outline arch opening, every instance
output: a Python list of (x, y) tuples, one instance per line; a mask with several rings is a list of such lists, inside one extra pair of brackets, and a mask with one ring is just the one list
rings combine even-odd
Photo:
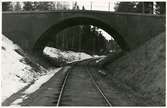
[(44, 33), (42, 35), (37, 41), (35, 44), (34, 49), (34, 51), (38, 52), (38, 53), (43, 51), (43, 50), (49, 41), (50, 42), (53, 38), (53, 34), (56, 34), (65, 29), (71, 27), (79, 25), (90, 25), (95, 26), (102, 29), (114, 38), (114, 39), (118, 44), (123, 51), (125, 51), (129, 50), (129, 48), (126, 42), (122, 36), (114, 29), (108, 24), (104, 22), (94, 18), (82, 17), (76, 17), (72, 18), (68, 18), (61, 21), (57, 23), (52, 26)]
[(80, 52), (84, 52), (91, 55), (103, 55), (107, 54), (112, 51), (114, 51), (114, 52), (120, 49), (119, 46), (110, 35), (105, 32), (101, 29), (91, 25), (87, 26), (83, 25), (77, 25), (79, 26), (74, 26), (63, 30), (60, 32), (55, 35), (57, 36), (52, 36), (52, 41), (48, 42), (48, 44), (46, 44), (45, 48), (48, 47), (50, 47), (62, 50), (63, 51), (74, 51), (79, 53)]

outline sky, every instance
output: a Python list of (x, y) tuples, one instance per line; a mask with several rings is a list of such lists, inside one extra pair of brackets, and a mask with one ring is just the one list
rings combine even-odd
[(99, 0), (101, 1), (97, 0), (96, 1), (94, 0), (89, 1), (91, 0), (78, 0), (77, 2), (80, 7), (84, 6), (86, 9), (91, 10), (91, 9), (94, 10), (109, 11), (114, 11), (114, 6), (116, 2), (114, 2), (110, 0)]

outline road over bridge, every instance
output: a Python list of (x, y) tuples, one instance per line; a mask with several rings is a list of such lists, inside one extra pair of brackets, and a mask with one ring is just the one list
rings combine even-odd
[(164, 31), (165, 31), (165, 16), (146, 15), (126, 13), (105, 12), (103, 11), (72, 11), (68, 10), (67, 11), (63, 11), (41, 12), (3, 12), (2, 15), (2, 30), (3, 34), (18, 44), (25, 50), (30, 51), (34, 49), (37, 51), (42, 51), (42, 50), (48, 42), (52, 40), (52, 38), (57, 35), (55, 34), (66, 28), (77, 25), (93, 25), (103, 29), (111, 35), (113, 36), (113, 37), (118, 43), (123, 50), (131, 50), (135, 48), (151, 38)]

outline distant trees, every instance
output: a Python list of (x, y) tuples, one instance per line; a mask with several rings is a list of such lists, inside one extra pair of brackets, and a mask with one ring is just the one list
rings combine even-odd
[(110, 41), (107, 41), (106, 48), (108, 52), (114, 52), (122, 50), (121, 49), (117, 42), (115, 40), (111, 39)]
[(15, 10), (13, 11), (21, 11), (22, 10), (20, 2), (16, 2), (16, 4), (15, 4), (13, 9)]
[(55, 36), (53, 36), (53, 42), (49, 44), (51, 45), (49, 46), (55, 47), (59, 49), (70, 50), (77, 51), (86, 52), (90, 54), (100, 54), (104, 53), (105, 50), (106, 52), (106, 46), (107, 40), (103, 37), (101, 32), (99, 32), (97, 27), (95, 27), (87, 25), (78, 25), (80, 26), (75, 26), (64, 30), (59, 33)]
[(51, 5), (54, 3), (52, 2), (34, 2), (34, 10), (45, 11), (47, 10), (51, 10), (53, 8), (51, 7), (55, 5)]
[(115, 8), (115, 11), (120, 12), (126, 12), (141, 13), (153, 13), (153, 2), (121, 2), (117, 4)]
[(153, 14), (153, 2), (138, 2), (136, 5), (136, 13), (146, 13)]
[(12, 7), (11, 2), (2, 2), (2, 11), (11, 11), (12, 9)]
[(154, 9), (156, 14), (165, 14), (166, 10), (166, 3), (164, 2), (155, 2), (156, 6), (154, 8), (154, 3), (152, 2), (120, 2), (116, 4), (115, 9), (116, 12), (126, 12), (141, 13), (147, 13), (151, 14), (155, 13), (154, 12), (153, 13)]
[(135, 7), (136, 3), (134, 2), (119, 2), (121, 3), (117, 3), (115, 7), (115, 11), (118, 12), (135, 12)]
[(83, 26), (83, 31), (81, 35), (82, 39), (82, 48), (81, 46), (82, 50), (84, 50), (86, 52), (94, 54), (96, 53), (96, 54), (100, 53), (99, 54), (105, 51), (106, 47), (106, 41), (108, 40), (104, 40), (106, 39), (102, 36), (101, 32), (99, 32), (97, 27), (91, 26), (93, 27), (89, 26)]
[[(43, 11), (50, 10), (48, 11), (57, 10), (68, 10), (69, 8), (69, 3), (64, 1), (60, 1), (52, 2), (54, 1), (48, 2), (30, 2), (26, 1), (28, 2), (2, 2), (2, 11)], [(115, 11), (118, 12), (125, 12), (142, 13), (147, 13), (152, 14), (154, 13), (158, 15), (167, 13), (166, 12), (166, 2), (118, 2), (115, 7)], [(79, 6), (78, 6), (77, 2), (74, 2), (72, 8), (74, 10), (79, 10)], [(82, 10), (85, 10), (85, 6), (81, 7)], [(155, 12), (152, 11), (156, 10), (155, 11)], [(154, 5), (155, 3), (155, 7)]]
[(79, 6), (78, 6), (77, 2), (75, 2), (72, 7), (73, 7), (72, 10), (79, 10)]
[(166, 14), (166, 2), (156, 2), (156, 14)]
[(64, 2), (58, 1), (56, 2), (2, 2), (2, 10), (5, 11), (45, 11), (50, 10), (48, 11), (57, 10), (65, 10), (69, 9), (69, 6), (67, 2)]
[(33, 6), (32, 2), (24, 2), (23, 10), (28, 11), (29, 11), (33, 10)]
[(28, 11), (33, 11), (31, 10), (40, 11), (53, 10), (57, 9), (56, 8), (55, 3), (53, 2), (23, 2), (24, 6), (23, 5), (23, 10)]

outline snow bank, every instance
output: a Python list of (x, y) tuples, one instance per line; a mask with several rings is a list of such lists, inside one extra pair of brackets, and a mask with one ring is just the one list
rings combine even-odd
[(58, 69), (55, 69), (51, 71), (46, 75), (42, 76), (36, 81), (35, 82), (34, 84), (30, 86), (27, 90), (24, 91), (25, 94), (30, 94), (34, 92), (39, 89), (41, 85), (48, 81), (51, 77), (55, 75), (55, 73), (59, 71), (61, 68), (56, 68)]
[(49, 47), (45, 47), (44, 52), (43, 50), (44, 54), (45, 54), (52, 58), (56, 59), (60, 58), (64, 59), (67, 63), (72, 63), (70, 62), (78, 61), (91, 58), (93, 57), (85, 53), (81, 52), (66, 51), (64, 51), (54, 48)]
[(50, 70), (47, 74), (42, 76), (37, 79), (39, 80), (36, 80), (34, 84), (32, 84), (29, 88), (24, 91), (22, 96), (14, 101), (14, 102), (11, 103), (10, 106), (21, 106), (19, 104), (23, 102), (24, 100), (28, 98), (28, 95), (33, 93), (37, 90), (45, 83), (55, 75), (55, 73), (56, 73), (63, 68), (58, 68)]
[[(4, 36), (2, 36), (1, 58), (2, 58), (1, 64), (2, 68), (2, 78), (1, 82), (2, 86), (2, 102), (14, 93), (15, 93), (21, 89), (35, 80), (40, 76), (45, 73), (46, 73), (46, 69), (45, 71), (42, 67), (37, 66), (40, 70), (40, 72), (37, 72), (34, 70), (35, 68), (29, 65), (25, 62), (25, 57), (24, 57), (20, 55), (14, 50), (18, 49), (22, 50), (20, 48), (7, 38)], [(26, 60), (28, 60), (27, 57)]]

